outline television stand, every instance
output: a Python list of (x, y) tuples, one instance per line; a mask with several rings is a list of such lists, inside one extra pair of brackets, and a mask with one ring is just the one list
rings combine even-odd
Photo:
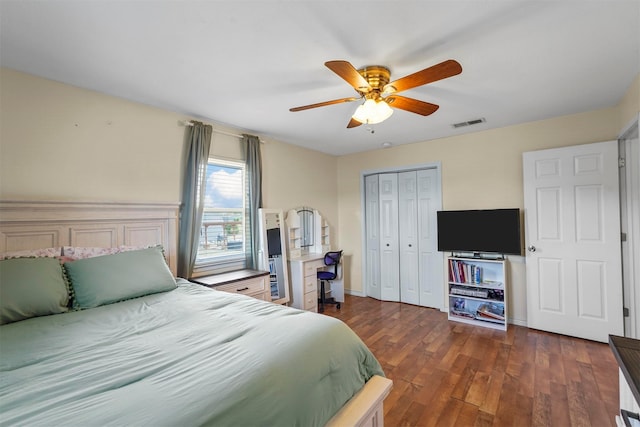
[(448, 269), (448, 277), (447, 286), (449, 307), (448, 312), (448, 319), (454, 321), (506, 331), (507, 327), (507, 259), (494, 259), (454, 256), (450, 256), (447, 261)]

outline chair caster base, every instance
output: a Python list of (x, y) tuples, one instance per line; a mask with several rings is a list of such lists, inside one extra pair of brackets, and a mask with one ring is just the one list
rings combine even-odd
[(341, 303), (337, 301), (336, 302), (334, 298), (328, 298), (323, 301), (320, 299), (318, 299), (318, 312), (323, 312), (324, 310), (324, 306), (327, 305), (336, 305), (336, 308), (339, 309), (341, 308)]

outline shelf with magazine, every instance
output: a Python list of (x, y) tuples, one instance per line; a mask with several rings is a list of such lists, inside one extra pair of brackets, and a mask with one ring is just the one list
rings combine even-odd
[(507, 325), (506, 315), (507, 311), (507, 286), (506, 277), (507, 261), (502, 259), (468, 258), (464, 257), (452, 256), (448, 258), (448, 285), (449, 311), (448, 316), (449, 320), (457, 321), (496, 329), (507, 330)]

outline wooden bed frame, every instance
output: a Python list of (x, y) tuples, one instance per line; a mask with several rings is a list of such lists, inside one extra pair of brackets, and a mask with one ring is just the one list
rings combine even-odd
[[(179, 208), (178, 203), (140, 203), (92, 202), (24, 201), (0, 201), (0, 252), (6, 252), (64, 246), (95, 247), (138, 246), (163, 245), (166, 257), (172, 272), (176, 276)], [(383, 411), (383, 401), (391, 391), (392, 381), (375, 375), (330, 421), (326, 426), (353, 426), (382, 427), (384, 422)]]
[(64, 246), (91, 247), (102, 247), (163, 245), (166, 257), (172, 272), (176, 276), (177, 262), (177, 237), (179, 205), (170, 203), (152, 203), (148, 204), (130, 203), (100, 203), (0, 201), (0, 252), (4, 252)]

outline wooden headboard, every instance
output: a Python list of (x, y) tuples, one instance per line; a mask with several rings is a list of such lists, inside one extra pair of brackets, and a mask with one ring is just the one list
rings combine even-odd
[(172, 272), (176, 276), (177, 264), (177, 239), (179, 203), (139, 203), (20, 201), (0, 201), (0, 252), (15, 251), (63, 246), (99, 247), (163, 245), (166, 257)]

